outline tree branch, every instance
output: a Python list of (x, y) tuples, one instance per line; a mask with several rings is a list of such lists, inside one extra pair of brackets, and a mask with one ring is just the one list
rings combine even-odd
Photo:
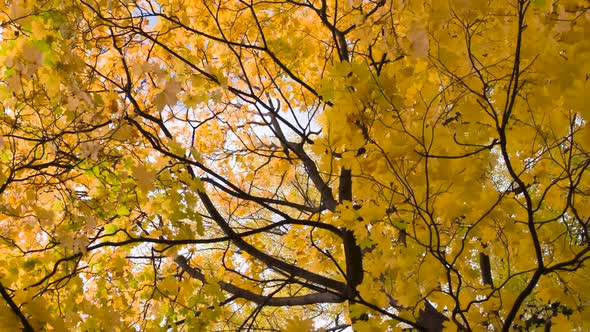
[(315, 283), (341, 294), (348, 294), (346, 285), (343, 283), (306, 270), (271, 256), (261, 251), (248, 243), (235, 232), (217, 210), (213, 203), (205, 192), (201, 191), (197, 194), (211, 217), (221, 229), (232, 241), (237, 247), (259, 260), (263, 262), (268, 266), (287, 273), (294, 276), (302, 278), (312, 283)]
[[(347, 299), (337, 294), (327, 292), (321, 293), (314, 293), (300, 296), (278, 297), (271, 297), (257, 294), (231, 284), (221, 281), (217, 283), (223, 290), (234, 295), (234, 296), (248, 300), (260, 305), (271, 306), (297, 306), (322, 303), (339, 303), (343, 302)], [(190, 266), (187, 260), (184, 256), (180, 255), (176, 257), (175, 262), (186, 272), (193, 278), (207, 284), (206, 278), (203, 273), (199, 270)]]
[(11, 309), (20, 320), (23, 326), (23, 331), (26, 332), (34, 332), (33, 328), (24, 314), (20, 309), (19, 307), (13, 300), (6, 290), (4, 286), (0, 282), (0, 294), (8, 304)]

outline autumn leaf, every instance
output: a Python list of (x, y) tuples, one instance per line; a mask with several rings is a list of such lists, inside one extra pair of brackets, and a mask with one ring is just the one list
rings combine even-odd
[(313, 320), (309, 319), (304, 320), (294, 319), (288, 319), (288, 322), (286, 326), (282, 331), (285, 332), (309, 332), (313, 331)]
[(154, 102), (158, 111), (162, 110), (166, 106), (174, 106), (178, 99), (178, 95), (181, 90), (181, 84), (172, 78), (171, 80), (167, 82), (163, 90), (159, 93), (154, 96)]
[(139, 164), (141, 165), (134, 166), (132, 170), (133, 174), (136, 179), (139, 189), (145, 193), (148, 193), (154, 186), (155, 174), (149, 170), (143, 165)]
[(428, 35), (426, 30), (417, 22), (416, 22), (409, 26), (410, 31), (408, 36), (411, 43), (412, 51), (413, 55), (419, 58), (428, 56), (429, 44)]

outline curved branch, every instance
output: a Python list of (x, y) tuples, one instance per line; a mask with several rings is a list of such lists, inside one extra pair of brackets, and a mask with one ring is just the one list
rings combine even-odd
[(6, 290), (6, 288), (0, 282), (0, 294), (2, 297), (7, 303), (11, 309), (20, 320), (23, 326), (23, 331), (28, 332), (34, 332), (33, 328), (30, 324), (28, 320), (17, 304), (15, 303)]
[(263, 262), (268, 266), (287, 273), (294, 276), (302, 278), (312, 283), (315, 283), (327, 288), (331, 289), (347, 297), (351, 294), (346, 284), (318, 274), (309, 271), (271, 256), (265, 253), (248, 243), (237, 234), (217, 210), (213, 203), (205, 192), (202, 191), (197, 194), (210, 216), (237, 247), (259, 260)]
[[(337, 294), (327, 292), (319, 293), (315, 293), (299, 296), (277, 297), (273, 297), (256, 294), (249, 291), (226, 282), (221, 281), (217, 283), (223, 290), (234, 295), (234, 296), (248, 300), (260, 305), (269, 306), (297, 306), (322, 303), (341, 303), (347, 299)], [(175, 262), (181, 267), (183, 271), (188, 273), (191, 277), (204, 283), (207, 283), (205, 276), (200, 270), (190, 267), (187, 260), (184, 256), (180, 255), (176, 257)]]

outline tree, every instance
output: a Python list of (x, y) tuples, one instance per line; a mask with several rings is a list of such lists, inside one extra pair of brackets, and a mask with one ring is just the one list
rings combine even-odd
[(352, 325), (355, 330), (474, 330), (589, 329), (589, 321), (590, 128), (590, 3), (585, 0), (461, 0), (435, 1), (353, 0), (213, 1), (92, 0), (40, 1), (12, 0), (2, 3), (0, 158), (0, 296), (0, 322), (5, 330), (311, 330), (338, 331)]

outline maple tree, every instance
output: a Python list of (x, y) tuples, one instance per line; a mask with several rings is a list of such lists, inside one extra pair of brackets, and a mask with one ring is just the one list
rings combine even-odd
[(590, 3), (585, 0), (422, 0), (277, 1), (113, 0), (40, 1), (10, 0), (0, 4), (1, 29), (0, 114), (0, 325), (3, 330), (185, 330), (345, 330), (476, 330), (589, 329), (590, 185)]

